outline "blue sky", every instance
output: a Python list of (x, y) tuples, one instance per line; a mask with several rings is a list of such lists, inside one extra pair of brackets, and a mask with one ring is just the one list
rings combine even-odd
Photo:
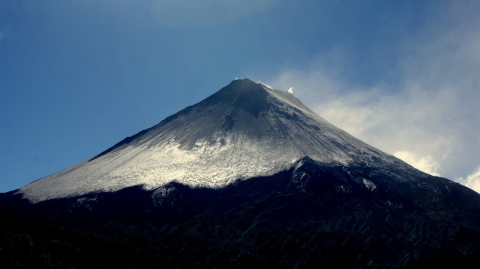
[(57, 0), (1, 0), (0, 5), (0, 192), (10, 191), (92, 157), (126, 137), (152, 126), (168, 116), (209, 96), (234, 79), (247, 77), (285, 91), (292, 87), (296, 96), (321, 116), (360, 139), (427, 172), (455, 180), (480, 191), (480, 38), (480, 1), (373, 1), (203, 0), (85, 0), (81, 1)]

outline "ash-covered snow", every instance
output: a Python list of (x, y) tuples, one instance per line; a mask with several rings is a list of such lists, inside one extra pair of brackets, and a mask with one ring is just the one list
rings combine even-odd
[[(82, 162), (55, 174), (45, 177), (18, 190), (33, 203), (56, 198), (73, 197), (89, 193), (110, 192), (141, 184), (147, 190), (155, 189), (168, 183), (174, 181), (192, 186), (219, 188), (236, 181), (254, 177), (271, 175), (291, 167), (294, 161), (305, 156), (322, 163), (341, 163), (347, 165), (353, 162), (368, 165), (377, 165), (372, 159), (388, 163), (399, 162), (392, 156), (384, 153), (356, 139), (345, 132), (335, 127), (306, 107), (291, 93), (275, 90), (264, 84), (258, 84), (246, 79), (232, 81), (229, 85), (196, 105), (189, 107), (166, 119), (157, 125), (119, 143), (113, 147), (91, 159)], [(377, 186), (364, 181), (365, 186), (372, 190)]]

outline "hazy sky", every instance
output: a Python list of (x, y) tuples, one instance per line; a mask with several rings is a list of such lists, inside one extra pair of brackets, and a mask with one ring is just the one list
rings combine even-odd
[(209, 96), (234, 79), (247, 77), (285, 91), (292, 87), (296, 96), (325, 119), (375, 147), (401, 158), (423, 171), (458, 181), (480, 191), (480, 15), (480, 1), (378, 1), (262, 0), (41, 0), (0, 0), (0, 192), (6, 192), (90, 158), (125, 138), (154, 125), (170, 115)]

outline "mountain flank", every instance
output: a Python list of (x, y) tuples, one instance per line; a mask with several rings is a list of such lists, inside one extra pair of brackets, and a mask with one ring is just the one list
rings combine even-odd
[(289, 268), (394, 268), (411, 267), (440, 260), (460, 260), (478, 256), (480, 243), (480, 195), (456, 182), (426, 174), (342, 131), (306, 107), (292, 93), (275, 90), (267, 85), (245, 79), (236, 80), (204, 100), (169, 117), (152, 127), (125, 139), (95, 156), (60, 172), (43, 178), (12, 192), (0, 194), (0, 207), (7, 207), (26, 220), (78, 233), (122, 249), (134, 250), (147, 259), (173, 260), (170, 265), (205, 268), (214, 264), (229, 268), (242, 263), (246, 267), (259, 264)]

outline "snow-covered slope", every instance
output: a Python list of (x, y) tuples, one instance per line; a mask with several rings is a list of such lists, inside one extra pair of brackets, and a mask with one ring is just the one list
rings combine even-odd
[(210, 97), (167, 118), (155, 126), (123, 140), (111, 148), (90, 159), (62, 171), (38, 180), (18, 190), (26, 198), (34, 203), (50, 199), (76, 196), (96, 192), (109, 192), (140, 184), (146, 189), (154, 189), (173, 181), (193, 186), (202, 186), (214, 188), (222, 187), (233, 182), (259, 176), (271, 175), (288, 168), (299, 158), (307, 156), (321, 163), (330, 164), (338, 163), (380, 167), (386, 165), (393, 165), (407, 169), (413, 169), (401, 161), (366, 144), (337, 128), (307, 108), (291, 93), (275, 90), (264, 84), (258, 84), (246, 79), (234, 81)]

